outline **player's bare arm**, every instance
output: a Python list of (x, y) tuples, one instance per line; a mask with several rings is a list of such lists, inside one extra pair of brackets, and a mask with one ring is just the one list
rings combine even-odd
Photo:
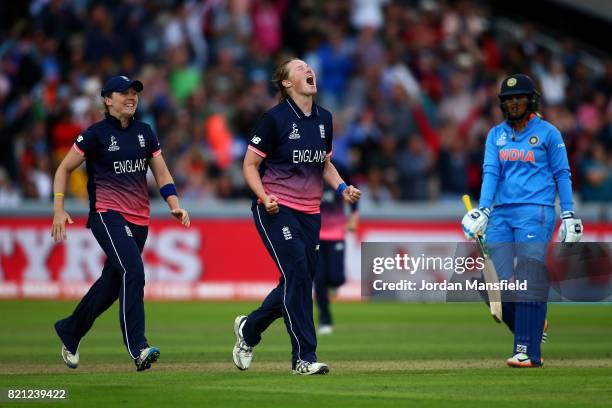
[[(149, 165), (162, 195), (164, 195), (163, 191), (170, 186), (174, 187), (174, 181), (164, 160), (162, 154), (160, 154), (149, 160)], [(190, 225), (190, 219), (187, 210), (180, 207), (178, 196), (175, 189), (173, 191), (169, 191), (169, 195), (165, 198), (172, 215), (179, 220), (187, 229)]]
[(72, 171), (78, 167), (84, 162), (85, 158), (74, 149), (70, 149), (69, 151), (58, 167), (55, 174), (53, 186), (54, 196), (54, 212), (52, 230), (51, 235), (56, 243), (67, 239), (66, 228), (66, 222), (72, 225), (73, 221), (68, 213), (64, 209), (64, 197), (66, 189), (67, 181)]
[(352, 185), (348, 186), (346, 184), (342, 179), (334, 165), (331, 162), (330, 157), (327, 157), (325, 163), (323, 173), (323, 178), (325, 182), (333, 188), (340, 194), (342, 194), (344, 200), (347, 202), (352, 204), (358, 201), (361, 196), (361, 191)]
[(260, 201), (264, 204), (266, 211), (270, 214), (275, 214), (279, 212), (278, 199), (275, 195), (267, 195), (264, 189), (259, 172), (259, 168), (264, 158), (250, 150), (247, 150), (243, 164), (243, 174), (247, 184)]

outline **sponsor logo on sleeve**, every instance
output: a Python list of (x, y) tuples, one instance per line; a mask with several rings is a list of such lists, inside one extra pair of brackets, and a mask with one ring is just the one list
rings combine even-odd
[(82, 142), (84, 139), (82, 135), (80, 133), (77, 138), (77, 142)]
[(261, 142), (261, 138), (256, 135), (251, 139), (251, 141), (252, 143), (257, 145), (258, 144)]

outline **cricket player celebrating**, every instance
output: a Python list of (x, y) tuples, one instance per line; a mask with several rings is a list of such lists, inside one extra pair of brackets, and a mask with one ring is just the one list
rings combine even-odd
[(514, 335), (514, 345), (513, 356), (506, 361), (508, 365), (514, 367), (541, 367), (543, 363), (540, 347), (546, 322), (548, 278), (544, 262), (547, 245), (551, 239), (555, 224), (555, 198), (558, 191), (561, 210), (561, 224), (558, 235), (562, 242), (578, 242), (583, 232), (581, 221), (574, 217), (571, 181), (571, 177), (565, 145), (559, 130), (550, 123), (542, 119), (538, 113), (539, 94), (529, 76), (516, 74), (508, 77), (501, 83), (500, 106), (506, 120), (490, 130), (486, 142), (480, 202), (480, 208), (471, 210), (463, 217), (462, 226), (467, 239), (473, 239), (479, 234), (486, 233), (486, 241), (501, 279), (527, 279), (528, 291), (519, 294), (518, 302), (503, 302), (503, 320)]
[(64, 197), (67, 181), (71, 172), (85, 162), (88, 175), (88, 189), (90, 209), (87, 225), (107, 256), (101, 275), (80, 302), (70, 316), (55, 322), (55, 329), (62, 342), (61, 356), (68, 368), (77, 368), (79, 361), (79, 346), (82, 339), (90, 329), (97, 318), (119, 298), (120, 322), (124, 344), (138, 371), (146, 370), (159, 358), (160, 350), (149, 345), (145, 335), (144, 289), (145, 283), (144, 267), (141, 255), (147, 238), (150, 214), (146, 175), (150, 168), (172, 215), (188, 228), (190, 224), (188, 213), (179, 206), (178, 194), (171, 175), (163, 158), (159, 141), (150, 126), (134, 119), (139, 99), (138, 94), (143, 88), (142, 82), (117, 75), (106, 82), (101, 92), (104, 102), (106, 117), (88, 128), (77, 137), (73, 146), (57, 169), (54, 181), (54, 211), (52, 235), (56, 243), (66, 239), (66, 223), (73, 224), (72, 219), (64, 209)]
[(233, 360), (238, 370), (248, 369), (252, 359), (253, 348), (260, 342), (262, 334), (274, 320), (283, 317), (292, 345), (292, 368), (294, 374), (307, 375), (328, 373), (329, 367), (316, 359), (316, 335), (313, 320), (312, 285), (317, 266), (320, 226), (320, 205), (324, 181), (349, 203), (357, 202), (361, 194), (359, 190), (345, 183), (330, 160), (332, 152), (332, 114), (313, 102), (313, 98), (317, 91), (315, 74), (304, 61), (293, 58), (279, 64), (273, 79), (281, 94), (281, 102), (265, 113), (256, 125), (243, 164), (244, 177), (255, 196), (252, 209), (256, 227), (263, 242), (281, 274), (278, 286), (271, 291), (260, 307), (247, 316), (238, 316), (234, 322), (234, 332), (237, 339), (233, 351)]

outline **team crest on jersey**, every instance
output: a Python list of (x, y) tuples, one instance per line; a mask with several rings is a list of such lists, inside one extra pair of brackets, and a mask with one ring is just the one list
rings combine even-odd
[(138, 138), (140, 146), (140, 147), (144, 148), (145, 146), (145, 140), (143, 135), (142, 134), (138, 134)]
[(534, 135), (529, 138), (528, 143), (533, 146), (537, 145), (539, 141), (539, 137)]
[(323, 124), (319, 124), (319, 126), (320, 134), (321, 138), (325, 139), (325, 128)]
[(292, 130), (290, 134), (289, 135), (289, 139), (296, 140), (294, 139), (298, 139), (301, 137), (296, 123), (292, 123)]
[(117, 151), (121, 148), (117, 145), (117, 142), (115, 136), (111, 136), (111, 143), (108, 148), (108, 151)]
[(499, 146), (504, 146), (507, 142), (506, 134), (504, 131), (498, 139), (497, 138), (496, 145)]

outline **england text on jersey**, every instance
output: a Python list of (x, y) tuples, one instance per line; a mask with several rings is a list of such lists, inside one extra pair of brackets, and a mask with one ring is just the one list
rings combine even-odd
[(140, 159), (131, 160), (115, 161), (113, 162), (113, 166), (115, 174), (119, 174), (141, 172), (146, 172), (148, 169), (148, 164), (147, 166), (148, 161), (145, 157)]
[(325, 161), (326, 153), (324, 150), (312, 150), (309, 149), (305, 150), (294, 150), (292, 155), (293, 159), (293, 163), (297, 164), (302, 163), (310, 163), (317, 162), (322, 163)]

